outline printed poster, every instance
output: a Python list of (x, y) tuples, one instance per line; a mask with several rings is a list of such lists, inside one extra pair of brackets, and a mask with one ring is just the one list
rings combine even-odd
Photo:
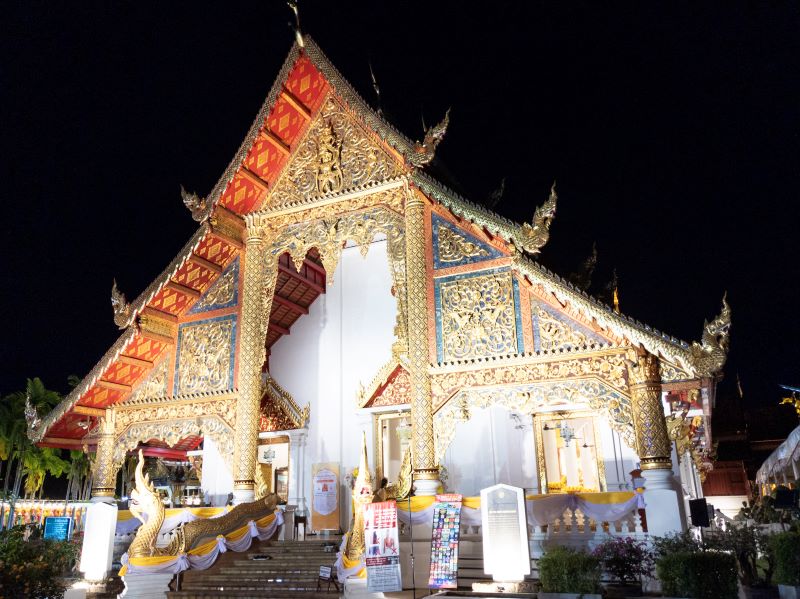
[(433, 514), (430, 576), (428, 588), (457, 588), (458, 554), (458, 547), (460, 528), (460, 516), (462, 504), (462, 494), (443, 494), (435, 496), (435, 501), (433, 505)]
[(367, 572), (367, 592), (383, 592), (402, 591), (396, 502), (392, 500), (386, 502), (366, 504), (364, 510), (365, 563)]
[(312, 504), (311, 525), (314, 530), (338, 530), (340, 526), (339, 517), (339, 463), (318, 463), (312, 465)]

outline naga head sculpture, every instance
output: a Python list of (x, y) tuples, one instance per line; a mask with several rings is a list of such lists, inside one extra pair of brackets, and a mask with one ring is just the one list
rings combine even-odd
[(704, 345), (716, 345), (727, 352), (729, 344), (729, 339), (731, 323), (731, 310), (727, 300), (727, 292), (722, 297), (722, 308), (720, 314), (710, 322), (704, 323), (703, 342)]
[(163, 510), (159, 496), (149, 478), (149, 475), (144, 473), (144, 465), (145, 461), (141, 448), (139, 451), (139, 459), (135, 471), (135, 487), (130, 494), (130, 510), (133, 515), (144, 524), (153, 514), (160, 506)]

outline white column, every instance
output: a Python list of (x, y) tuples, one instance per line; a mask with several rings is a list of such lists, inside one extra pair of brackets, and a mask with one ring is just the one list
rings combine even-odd
[(308, 431), (306, 428), (287, 431), (284, 432), (289, 436), (290, 441), (289, 446), (289, 476), (288, 503), (296, 505), (298, 514), (308, 514), (309, 512), (305, 496), (305, 449)]

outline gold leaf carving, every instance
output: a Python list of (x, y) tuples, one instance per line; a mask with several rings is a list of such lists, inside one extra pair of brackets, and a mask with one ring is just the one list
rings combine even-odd
[(514, 297), (511, 272), (493, 274), (462, 278), (442, 283), (440, 287), (441, 295), (443, 360), (448, 361), (477, 357), (517, 354), (517, 342)]
[[(377, 143), (333, 96), (326, 100), (322, 110), (310, 127), (305, 137), (295, 152), (291, 164), (284, 170), (274, 188), (266, 205), (275, 206), (302, 201), (306, 198), (357, 188), (369, 183), (386, 181), (402, 173), (396, 161), (386, 152)], [(336, 174), (332, 150), (339, 143), (338, 152), (340, 156), (340, 172)]]
[(438, 244), (439, 260), (444, 263), (451, 262), (458, 262), (464, 258), (471, 257), (487, 257), (491, 255), (487, 250), (479, 245), (469, 241), (445, 225), (438, 228)]
[(179, 359), (179, 368), (177, 394), (218, 391), (232, 388), (230, 373), (234, 321), (228, 319), (182, 326)]
[(564, 348), (586, 347), (595, 342), (589, 339), (584, 333), (569, 326), (557, 318), (538, 304), (534, 304), (532, 309), (537, 316), (541, 350), (548, 351)]
[(169, 375), (170, 359), (167, 357), (158, 364), (143, 382), (139, 384), (128, 399), (128, 402), (140, 401), (144, 399), (166, 397), (168, 394), (168, 381)]

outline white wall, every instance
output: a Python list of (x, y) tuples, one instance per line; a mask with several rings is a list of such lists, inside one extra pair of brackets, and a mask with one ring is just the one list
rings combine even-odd
[(233, 488), (233, 480), (231, 472), (210, 436), (205, 436), (203, 443), (203, 464), (201, 485), (204, 495), (208, 493), (211, 506), (224, 506), (227, 501), (228, 494)]
[[(312, 304), (308, 315), (303, 316), (292, 326), (290, 335), (284, 336), (273, 346), (270, 358), (270, 373), (301, 405), (312, 404), (305, 453), (303, 476), (306, 490), (311, 489), (311, 465), (320, 462), (339, 462), (342, 485), (346, 473), (358, 465), (362, 431), (366, 432), (370, 459), (373, 454), (372, 415), (357, 413), (356, 399), (359, 383), (369, 384), (379, 368), (390, 359), (396, 313), (396, 300), (391, 294), (391, 281), (385, 239), (371, 244), (367, 257), (363, 259), (357, 246), (345, 248), (335, 272), (334, 283)], [(340, 510), (342, 528), (349, 526), (349, 489), (342, 489)]]
[(607, 491), (632, 490), (630, 472), (638, 467), (639, 461), (638, 456), (634, 450), (628, 446), (618, 433), (611, 428), (603, 418), (597, 420), (598, 431), (605, 470)]
[[(445, 454), (443, 462), (448, 471), (447, 489), (468, 496), (477, 496), (483, 488), (501, 483), (517, 486), (536, 493), (537, 485), (536, 456), (530, 417), (524, 417), (518, 422), (512, 419), (509, 411), (499, 405), (485, 409), (473, 410), (469, 421), (456, 424), (456, 434)], [(520, 422), (524, 428), (515, 428)]]

